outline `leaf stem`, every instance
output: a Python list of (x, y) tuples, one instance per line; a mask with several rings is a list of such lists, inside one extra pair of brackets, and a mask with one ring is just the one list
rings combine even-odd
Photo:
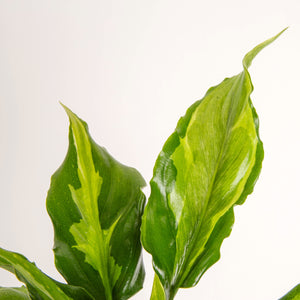
[(107, 290), (105, 287), (105, 291), (106, 299), (108, 300), (112, 300), (112, 294), (110, 290)]
[(166, 300), (172, 300), (174, 299), (176, 294), (177, 294), (178, 289), (177, 288), (175, 289), (171, 287), (165, 292), (166, 296)]

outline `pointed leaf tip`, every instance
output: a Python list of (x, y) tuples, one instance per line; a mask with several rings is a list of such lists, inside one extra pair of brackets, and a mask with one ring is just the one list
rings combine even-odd
[(60, 100), (59, 103), (64, 109), (65, 110), (69, 110), (67, 106), (65, 106)]
[(274, 36), (261, 43), (255, 47), (244, 56), (243, 61), (243, 66), (246, 70), (247, 69), (250, 67), (253, 60), (260, 51), (273, 42), (290, 27), (287, 27)]
[(75, 117), (74, 116), (75, 114), (65, 105), (60, 101), (59, 102), (60, 104), (63, 108), (67, 114), (69, 118)]

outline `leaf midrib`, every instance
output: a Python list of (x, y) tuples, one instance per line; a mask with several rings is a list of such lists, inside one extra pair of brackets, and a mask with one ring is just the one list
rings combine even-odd
[[(232, 117), (233, 113), (231, 109), (233, 102), (231, 102), (229, 109), (229, 113), (227, 122), (226, 126), (226, 130), (223, 139), (221, 148), (218, 157), (215, 168), (208, 191), (202, 216), (198, 218), (198, 222), (200, 221), (200, 225), (199, 222), (193, 227), (197, 229), (192, 235), (192, 240), (190, 244), (192, 246), (199, 235), (201, 231), (203, 221), (206, 214), (207, 208), (210, 202), (211, 197), (214, 185), (215, 185), (215, 181), (219, 168), (219, 166), (222, 160), (228, 139), (228, 138), (232, 132), (232, 127), (233, 119)], [(180, 269), (183, 270), (190, 270), (185, 266), (189, 265), (193, 265), (197, 258), (196, 255), (189, 263), (189, 259), (193, 251), (192, 251), (194, 247), (190, 246), (184, 263)], [(242, 77), (244, 72), (240, 73), (234, 83), (227, 94), (226, 98), (231, 96), (235, 88), (238, 84)], [(181, 277), (181, 278), (177, 285), (180, 287), (188, 275), (189, 271), (185, 271)], [(181, 271), (180, 271), (176, 277), (180, 277)], [(199, 251), (198, 252), (203, 250), (205, 243)], [(176, 278), (175, 281), (172, 285), (176, 286)], [(186, 133), (189, 130), (187, 129)], [(189, 123), (188, 127), (190, 126)], [(174, 268), (175, 271), (175, 265)]]

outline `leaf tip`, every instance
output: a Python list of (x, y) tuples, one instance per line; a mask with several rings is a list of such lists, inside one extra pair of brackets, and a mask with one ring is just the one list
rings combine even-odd
[(76, 114), (71, 111), (71, 109), (70, 109), (60, 101), (59, 102), (62, 107), (63, 107), (69, 118), (70, 122), (70, 123), (74, 125), (75, 124), (79, 121), (81, 122), (83, 120), (80, 120), (80, 119)]
[(289, 27), (284, 28), (284, 29), (274, 36), (266, 40), (255, 47), (244, 56), (243, 61), (243, 65), (244, 69), (248, 69), (250, 67), (253, 60), (260, 51), (273, 42), (289, 28)]
[(72, 111), (65, 105), (60, 101), (59, 102), (60, 104), (63, 108), (69, 117), (71, 118), (72, 115), (74, 115)]

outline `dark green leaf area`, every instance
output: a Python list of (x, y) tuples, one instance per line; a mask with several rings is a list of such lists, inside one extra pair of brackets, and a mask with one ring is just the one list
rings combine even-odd
[(13, 288), (5, 287), (0, 287), (0, 299), (3, 300), (29, 300), (31, 299), (28, 292), (27, 288), (24, 286), (20, 287)]
[(140, 290), (143, 285), (145, 275), (142, 257), (142, 250), (140, 242), (141, 212), (143, 212), (145, 200), (145, 196), (141, 193), (140, 194), (139, 205), (135, 205), (129, 206), (127, 210), (119, 221), (115, 229), (115, 233), (112, 238), (111, 244), (113, 245), (112, 250), (112, 256), (118, 258), (118, 261), (123, 267), (119, 278), (114, 289), (114, 299), (127, 299)]
[[(153, 262), (156, 271), (163, 283), (162, 278), (167, 278), (166, 282), (170, 282), (172, 277), (173, 265), (176, 252), (175, 238), (176, 238), (176, 225), (174, 214), (170, 210), (165, 200), (167, 196), (171, 192), (174, 187), (177, 171), (172, 160), (170, 158), (171, 155), (180, 143), (180, 136), (184, 136), (187, 126), (194, 111), (200, 103), (202, 101), (196, 101), (188, 110), (186, 115), (179, 120), (176, 130), (169, 138), (165, 144), (155, 164), (154, 171), (154, 176), (150, 182), (151, 188), (151, 193), (144, 216), (147, 217), (142, 223), (144, 234), (142, 235), (143, 245), (148, 252), (158, 254)], [(147, 235), (147, 239), (143, 238)], [(150, 200), (155, 198), (155, 201)]]
[[(65, 160), (61, 166), (52, 177), (47, 199), (47, 209), (53, 223), (55, 234), (55, 242), (54, 246), (55, 260), (57, 268), (69, 284), (83, 287), (93, 298), (102, 300), (117, 299), (126, 300), (143, 287), (144, 271), (141, 254), (140, 233), (140, 224), (145, 202), (145, 197), (141, 190), (145, 183), (142, 177), (135, 169), (122, 165), (117, 161), (103, 148), (97, 145), (89, 135), (87, 124), (66, 108), (66, 110), (70, 118), (69, 147)], [(83, 227), (91, 230), (83, 239), (79, 232)], [(99, 249), (103, 252), (92, 253), (93, 248)]]

